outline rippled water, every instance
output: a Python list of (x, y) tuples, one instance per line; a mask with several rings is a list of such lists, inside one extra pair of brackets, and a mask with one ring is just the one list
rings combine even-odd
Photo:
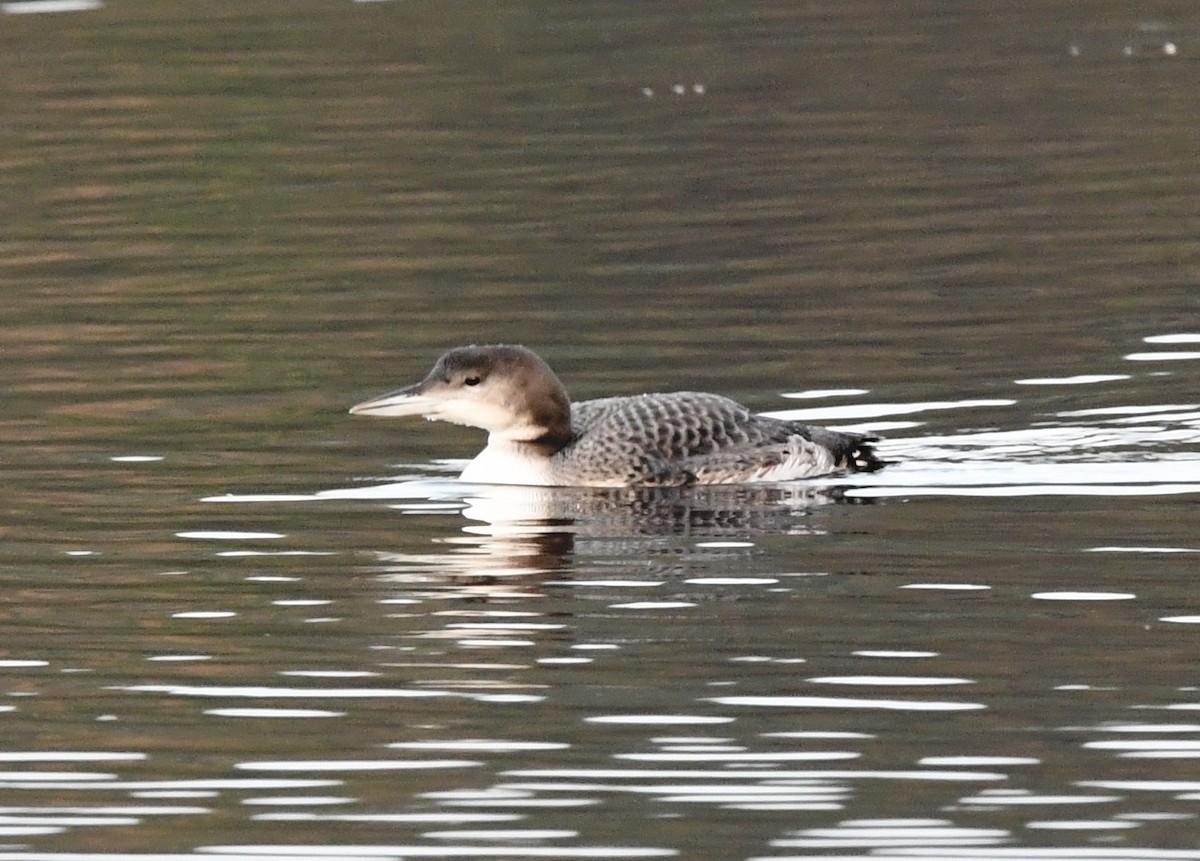
[[(505, 4), (111, 1), (1, 4), (0, 343), (7, 369), (0, 446), (6, 487), (0, 531), (0, 858), (758, 858), (1200, 859), (1200, 605), (1196, 503), (1200, 489), (1200, 322), (1196, 286), (1197, 15), (1189, 6), (1148, 12), (1126, 3), (947, 4)], [(714, 389), (775, 414), (880, 433), (889, 467), (877, 473), (769, 488), (602, 491), (464, 486), (453, 477), (482, 441), (473, 429), (346, 416), (350, 403), (420, 377), (442, 349), (462, 342), (510, 340), (538, 348), (579, 398), (661, 389)]]

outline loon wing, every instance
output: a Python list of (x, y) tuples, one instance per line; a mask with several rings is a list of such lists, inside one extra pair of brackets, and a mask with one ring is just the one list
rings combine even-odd
[(709, 393), (678, 392), (583, 401), (572, 405), (573, 442), (560, 454), (562, 463), (568, 463), (588, 481), (607, 474), (629, 484), (664, 485), (739, 483), (749, 481), (781, 481), (830, 473), (839, 469), (874, 468), (878, 465), (864, 435), (844, 433), (756, 415), (736, 401)]

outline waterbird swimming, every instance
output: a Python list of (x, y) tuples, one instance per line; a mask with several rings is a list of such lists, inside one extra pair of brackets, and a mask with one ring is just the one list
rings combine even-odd
[(715, 394), (686, 391), (603, 398), (572, 403), (562, 383), (544, 360), (527, 348), (514, 345), (473, 345), (451, 349), (439, 358), (427, 376), (418, 383), (355, 405), (349, 413), (380, 416), (419, 416), (488, 430), (488, 443), (459, 476), (465, 482), (492, 484), (593, 487), (710, 485), (786, 481), (843, 472), (872, 471), (883, 466), (870, 445), (877, 438), (863, 434), (838, 431), (755, 414), (737, 402)]

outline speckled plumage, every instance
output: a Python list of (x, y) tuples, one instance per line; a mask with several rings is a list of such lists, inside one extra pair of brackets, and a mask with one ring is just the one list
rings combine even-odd
[[(866, 460), (873, 460), (863, 435), (835, 432), (753, 414), (749, 409), (730, 399), (714, 394), (694, 392), (674, 392), (583, 401), (572, 405), (573, 441), (553, 456), (566, 469), (586, 475), (611, 471), (619, 465), (625, 485), (724, 484), (768, 480), (771, 473), (792, 462), (797, 468), (796, 478), (870, 466)], [(810, 470), (798, 462), (807, 460)]]
[(712, 393), (680, 392), (606, 398), (570, 404), (562, 385), (544, 361), (523, 347), (497, 345), (458, 348), (445, 354), (421, 383), (357, 405), (351, 412), (382, 415), (419, 415), (488, 429), (489, 444), (463, 473), (464, 480), (494, 483), (576, 486), (673, 486), (693, 484), (733, 484), (800, 479), (842, 471), (870, 471), (882, 465), (870, 448), (871, 437), (756, 415), (737, 402)]

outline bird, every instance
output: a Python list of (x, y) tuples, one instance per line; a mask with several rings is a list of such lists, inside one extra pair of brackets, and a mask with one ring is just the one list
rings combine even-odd
[(572, 403), (562, 382), (544, 360), (529, 348), (510, 344), (456, 346), (442, 355), (422, 381), (354, 405), (350, 414), (397, 417), (416, 416), (487, 430), (487, 445), (465, 468), (459, 478), (466, 483), (574, 487), (667, 487), (781, 482), (840, 473), (875, 471), (884, 465), (873, 449), (874, 436), (833, 430), (756, 414), (738, 402), (716, 394), (686, 391), (600, 398)]

